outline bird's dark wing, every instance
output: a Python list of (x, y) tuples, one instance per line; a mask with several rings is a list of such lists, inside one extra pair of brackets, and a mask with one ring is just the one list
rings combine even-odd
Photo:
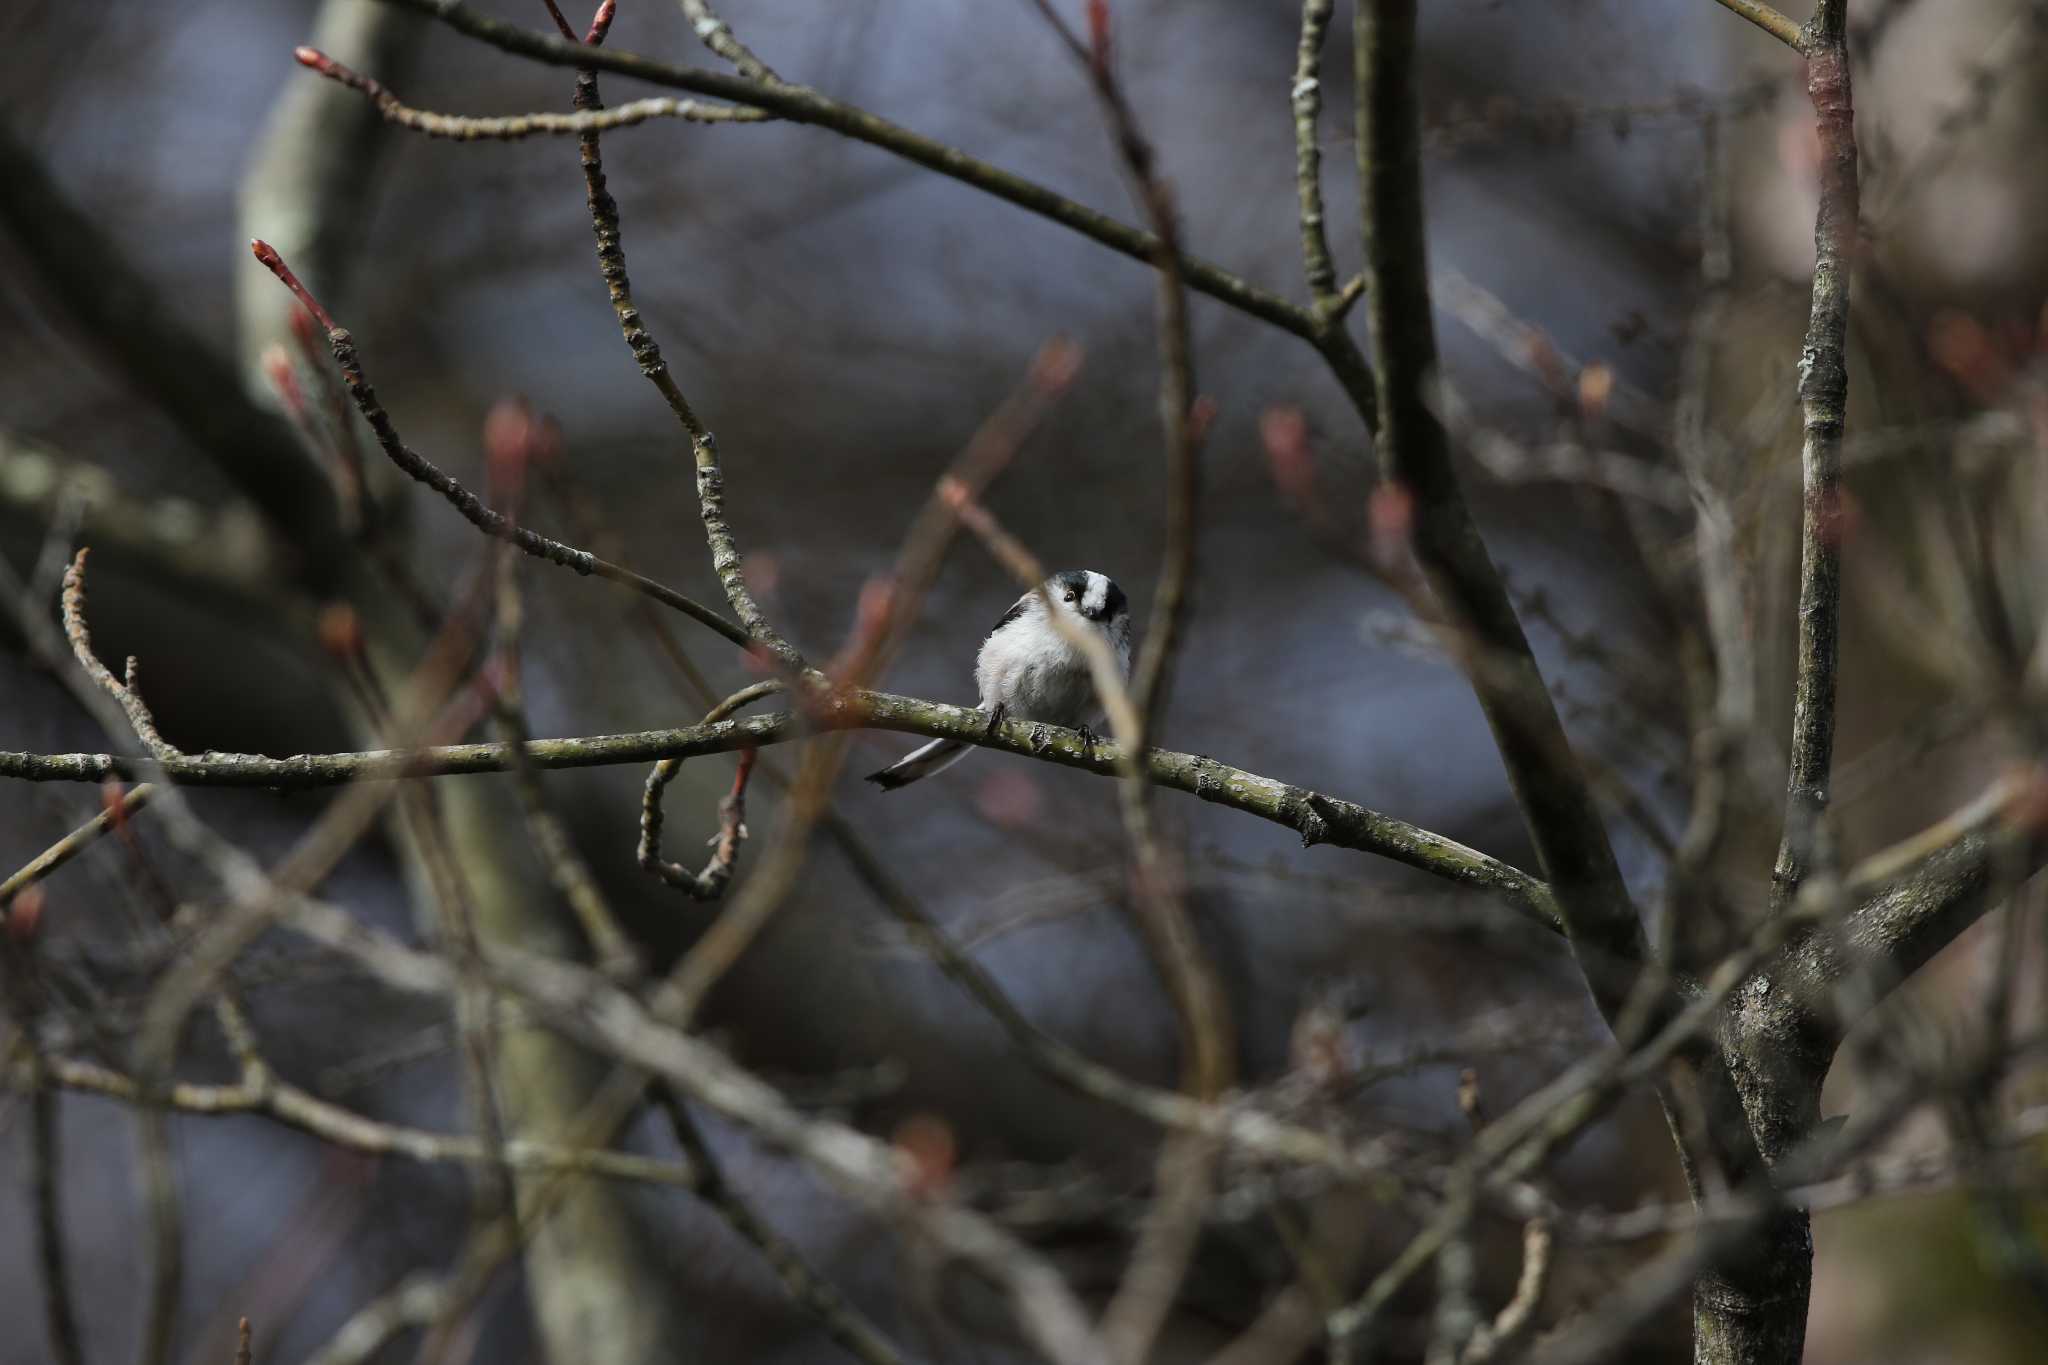
[(1035, 593), (1035, 591), (1023, 594), (998, 620), (991, 629), (990, 636), (1022, 615)]

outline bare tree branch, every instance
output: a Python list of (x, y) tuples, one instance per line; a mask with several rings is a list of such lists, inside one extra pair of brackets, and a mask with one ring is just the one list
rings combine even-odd
[(365, 378), (350, 332), (338, 326), (273, 249), (259, 239), (251, 243), (254, 255), (307, 306), (326, 331), (334, 356), (351, 396), (385, 453), (404, 473), (438, 493), (479, 530), (494, 538), (508, 540), (525, 552), (584, 575), (594, 575), (623, 584), (685, 614), (740, 645), (750, 643), (750, 636), (709, 608), (668, 587), (586, 551), (540, 535), (510, 521), (451, 476), (405, 444)]
[(378, 81), (355, 71), (311, 47), (301, 46), (294, 51), (299, 64), (364, 95), (386, 122), (433, 137), (457, 141), (520, 140), (534, 136), (578, 136), (634, 126), (660, 117), (707, 124), (760, 122), (768, 115), (754, 108), (705, 104), (686, 99), (650, 98), (609, 109), (581, 111), (569, 114), (537, 112), (505, 116), (470, 116), (452, 115), (408, 106)]
[(1846, 0), (1819, 0), (1813, 22), (1802, 33), (1800, 49), (1807, 61), (1807, 88), (1817, 116), (1821, 163), (1810, 320), (1799, 366), (1803, 417), (1801, 550), (1797, 674), (1785, 827), (1774, 872), (1773, 908), (1786, 906), (1810, 868), (1826, 811), (1833, 753), (1840, 600), (1840, 554), (1844, 523), (1840, 471), (1848, 376), (1848, 333), (1851, 261), (1858, 229), (1858, 177), (1846, 29)]
[[(1483, 853), (1364, 806), (1225, 765), (1207, 756), (1153, 749), (1144, 758), (1150, 781), (1296, 829), (1307, 845), (1327, 844), (1372, 852), (1501, 899), (1546, 927), (1556, 924), (1552, 897), (1542, 882)], [(503, 744), (472, 743), (399, 750), (303, 755), (286, 758), (216, 752), (181, 756), (163, 765), (166, 776), (183, 785), (307, 789), (374, 780), (507, 771), (512, 761)], [(1121, 755), (1113, 743), (1086, 744), (1077, 732), (1035, 722), (1007, 721), (991, 730), (984, 715), (972, 709), (866, 690), (833, 700), (821, 721), (830, 727), (864, 727), (952, 739), (1109, 776), (1116, 775)], [(524, 750), (538, 769), (636, 764), (771, 746), (801, 737), (810, 718), (783, 712), (713, 725), (529, 742)], [(139, 760), (105, 753), (45, 755), (0, 751), (0, 776), (39, 781), (96, 782), (135, 775)]]
[[(1033, 182), (980, 161), (953, 148), (796, 84), (767, 85), (718, 72), (669, 64), (626, 51), (587, 49), (486, 16), (452, 0), (383, 0), (438, 19), (459, 32), (516, 55), (553, 65), (592, 68), (761, 108), (790, 121), (818, 126), (875, 146), (1063, 225), (1131, 258), (1150, 263), (1160, 247), (1156, 236), (1079, 204)], [(1183, 269), (1190, 287), (1301, 337), (1315, 339), (1321, 326), (1309, 312), (1206, 261), (1184, 260)]]

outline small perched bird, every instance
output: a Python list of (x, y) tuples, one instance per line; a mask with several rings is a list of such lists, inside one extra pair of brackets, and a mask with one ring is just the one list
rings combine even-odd
[[(991, 728), (1004, 718), (1036, 721), (1085, 730), (1088, 721), (1100, 718), (1101, 710), (1084, 653), (1064, 636), (1049, 617), (1047, 604), (1083, 629), (1099, 631), (1109, 642), (1123, 676), (1129, 677), (1131, 630), (1126, 596), (1113, 580), (1096, 571), (1068, 570), (1051, 575), (1040, 592), (1027, 592), (999, 619), (979, 650), (975, 672), (980, 710), (989, 716)], [(963, 740), (936, 739), (867, 778), (885, 790), (900, 788), (954, 764), (973, 747)]]

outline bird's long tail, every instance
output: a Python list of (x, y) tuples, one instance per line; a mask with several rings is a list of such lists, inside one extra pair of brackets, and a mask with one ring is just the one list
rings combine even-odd
[(936, 739), (914, 751), (894, 764), (869, 775), (865, 780), (875, 783), (885, 791), (897, 789), (943, 770), (961, 759), (973, 746), (963, 741), (952, 739)]

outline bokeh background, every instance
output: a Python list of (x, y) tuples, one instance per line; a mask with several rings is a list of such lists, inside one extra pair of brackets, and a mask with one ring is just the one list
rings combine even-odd
[[(638, 300), (682, 385), (719, 437), (750, 579), (777, 622), (815, 657), (835, 650), (936, 477), (1054, 335), (1084, 348), (1081, 377), (990, 495), (992, 509), (1048, 562), (1101, 569), (1150, 602), (1164, 511), (1150, 272), (1043, 221), (819, 129), (653, 124), (605, 139)], [(1668, 428), (1697, 281), (1711, 113), (1729, 197), (1738, 278), (1715, 347), (1711, 421), (1763, 434), (1742, 481), (1768, 744), (1783, 746), (1796, 476), (1790, 402), (1812, 246), (1811, 131), (1792, 58), (1708, 0), (1440, 0), (1424, 7), (1428, 211), (1446, 375), (1477, 424), (1533, 445), (1571, 438), (1669, 469)], [(1371, 478), (1370, 444), (1319, 361), (1295, 339), (1197, 298), (1197, 383), (1215, 402), (1191, 629), (1161, 742), (1368, 803), (1525, 866), (1532, 861), (1480, 712), (1454, 669), (1415, 640), (1396, 599), (1330, 542), (1355, 540)], [(478, 486), (484, 413), (514, 394), (560, 421), (568, 473), (623, 560), (714, 602), (684, 442), (630, 361), (596, 272), (573, 140), (449, 145), (379, 125), (363, 136), (309, 281), (355, 334), (372, 379), (411, 443)], [(108, 548), (96, 559), (92, 613), (103, 657), (137, 654), (165, 736), (183, 747), (291, 752), (356, 746), (325, 659), (239, 492), (78, 312), (80, 283), (0, 234), (0, 554), (33, 581), (52, 526), (200, 526), (197, 556)], [(1418, 877), (1171, 795), (1158, 811), (1187, 854), (1190, 901), (1232, 991), (1247, 1078), (1283, 1077), (1303, 1014), (1336, 1009), (1361, 1064), (1422, 1053), (1349, 1101), (1361, 1127), (1455, 1134), (1460, 1066), (1503, 1108), (1603, 1036), (1558, 943)], [(2042, 7), (2008, 0), (1854, 4), (1872, 248), (1860, 279), (1851, 433), (2029, 411), (2048, 255), (2035, 228), (2048, 187)], [(290, 58), (321, 22), (315, 4), (110, 0), (96, 7), (0, 7), (0, 121), (262, 402), (263, 278), (251, 279), (243, 237), (306, 231), (262, 222), (261, 146), (290, 90), (316, 81)], [(796, 895), (715, 997), (706, 1023), (745, 1063), (878, 1131), (936, 1114), (958, 1135), (964, 1172), (996, 1184), (1085, 1168), (1109, 1193), (1048, 1240), (1086, 1288), (1114, 1286), (1119, 1202), (1149, 1173), (1149, 1134), (1040, 1079), (871, 903), (835, 844), (820, 840)], [(1852, 555), (1842, 706), (1842, 844), (1853, 855), (1920, 826), (1974, 792), (2014, 742), (1963, 658), (2033, 649), (2045, 524), (2032, 454), (1969, 468), (1939, 434), (1853, 465), (1866, 530)], [(902, 736), (863, 736), (836, 808), (1047, 1029), (1120, 1068), (1171, 1083), (1174, 1025), (1129, 926), (1113, 791), (1089, 776), (991, 754), (886, 800), (852, 778), (905, 750)], [(181, 1359), (227, 1359), (236, 1315), (255, 1319), (261, 1360), (306, 1358), (366, 1299), (460, 1245), (469, 1197), (459, 1171), (343, 1156), (258, 1119), (179, 1119), (172, 1129), (189, 1219)], [(1022, 0), (728, 0), (725, 17), (777, 70), (1121, 216), (1136, 214), (1081, 74)], [(1646, 578), (1623, 499), (1472, 462), (1472, 494), (1578, 742), (1639, 809), (1612, 819), (1631, 885), (1652, 895), (1688, 789), (1673, 623)], [(1301, 296), (1289, 99), (1300, 10), (1287, 0), (1117, 0), (1118, 59), (1198, 253), (1282, 294)], [(2045, 1308), (1997, 1272), (1961, 1197), (1937, 1194), (1821, 1217), (1810, 1361), (2035, 1360)], [(272, 1062), (301, 1083), (388, 1118), (448, 1128), (466, 1119), (443, 1021), (285, 940), (258, 953), (243, 981)], [(793, 1166), (714, 1125), (713, 1144), (771, 1220), (921, 1359), (1011, 1359), (1000, 1312), (967, 1301)], [(537, 733), (567, 735), (685, 723), (697, 708), (621, 593), (531, 567), (528, 696)], [(745, 1245), (684, 1195), (637, 1192), (625, 1201), (674, 1303), (659, 1359), (797, 1362), (837, 1357)], [(67, 1036), (117, 1050), (147, 971), (151, 898), (201, 884), (143, 823), (140, 858), (106, 845), (50, 883), (46, 933), (69, 981)], [(66, 1228), (92, 1360), (135, 1351), (145, 1266), (129, 1115), (110, 1102), (66, 1097)], [(567, 107), (570, 73), (524, 64), (410, 17), (384, 35), (376, 74), (414, 105), (469, 114)], [(665, 952), (686, 944), (708, 915), (632, 866), (640, 771), (556, 773), (546, 788), (635, 928)], [(885, 686), (966, 702), (973, 649), (1016, 589), (976, 543), (959, 541)], [(1196, 1359), (1240, 1329), (1292, 1271), (1273, 1217), (1218, 1227), (1165, 1350)], [(1639, 1100), (1572, 1146), (1554, 1174), (1581, 1197), (1616, 1209), (1681, 1193), (1655, 1108)], [(1, 748), (65, 752), (106, 742), (6, 625)], [(26, 1200), (0, 1202), (0, 1361), (46, 1360)], [(1341, 275), (1358, 265), (1344, 23), (1327, 58), (1326, 190)], [(97, 807), (92, 789), (0, 785), (0, 864), (18, 865)], [(326, 798), (208, 792), (196, 808), (257, 852), (275, 857)], [(406, 552), (420, 578), (449, 590), (480, 561), (481, 541), (443, 505), (411, 494)], [(1966, 1009), (1988, 968), (1980, 925), (1891, 1006), (1938, 1022)], [(395, 928), (411, 915), (397, 853), (378, 841), (349, 859), (326, 892)], [(476, 1359), (538, 1359), (526, 1280), (506, 1275), (480, 1315)], [(675, 6), (626, 0), (611, 45), (708, 63)], [(1546, 1311), (1592, 1304), (1641, 1249), (1575, 1248)], [(1360, 1264), (1401, 1244), (1402, 1214), (1321, 1196), (1301, 1217), (1365, 1231)], [(715, 759), (687, 766), (668, 807), (686, 846), (731, 774)], [(1276, 475), (1261, 420), (1297, 409), (1309, 426), (1313, 487)], [(1776, 814), (1765, 803), (1735, 843), (1730, 885), (1763, 886)], [(730, 646), (684, 630), (691, 657), (723, 690), (749, 676)], [(1928, 528), (1926, 500), (1969, 479), (1972, 530)], [(22, 1171), (25, 1104), (0, 1103), (0, 1161)], [(1635, 1358), (1683, 1359), (1689, 1318), (1674, 1311)], [(1512, 1285), (1514, 1232), (1503, 1225), (1484, 1283)], [(545, 28), (541, 4), (490, 0), (489, 12)], [(542, 502), (534, 520), (568, 535), (572, 509)], [(1898, 1141), (1944, 1142), (1932, 1118)]]

